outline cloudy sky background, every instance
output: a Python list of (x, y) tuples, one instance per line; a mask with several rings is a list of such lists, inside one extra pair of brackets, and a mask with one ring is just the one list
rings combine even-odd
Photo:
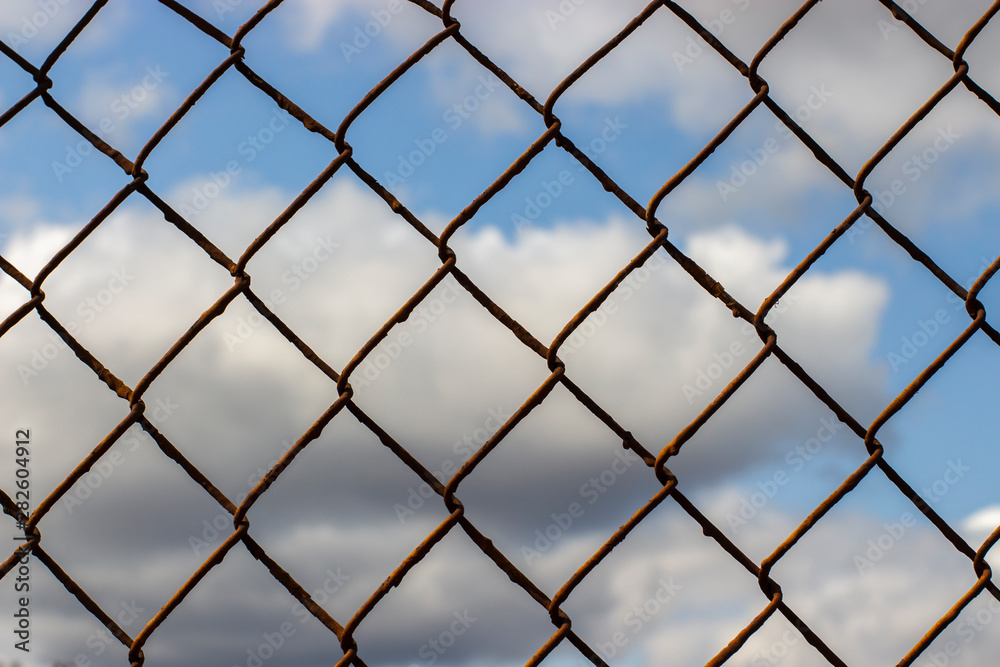
[[(971, 564), (876, 470), (775, 566), (787, 603), (849, 664), (895, 664), (976, 581)], [(964, 305), (876, 227), (857, 227), (815, 264), (768, 318), (782, 347), (865, 427), (969, 324)], [(316, 598), (342, 624), (447, 514), (437, 496), (420, 505), (419, 478), (346, 411), (327, 427), (248, 513), (253, 537), (309, 591), (336, 590)], [(549, 596), (660, 487), (647, 467), (616, 463), (621, 441), (566, 390), (558, 386), (461, 485), (458, 493), (472, 522)], [(571, 379), (655, 453), (698, 415), (762, 346), (758, 337), (661, 252), (559, 351)], [(576, 312), (650, 241), (644, 225), (566, 152), (551, 144), (450, 239), (461, 270), (546, 346)], [(775, 359), (770, 359), (669, 464), (683, 492), (750, 557), (759, 563), (867, 457), (863, 442), (844, 427), (829, 430), (831, 412)], [(854, 196), (761, 106), (657, 210), (673, 241), (752, 311), (856, 205)], [(240, 498), (336, 398), (336, 387), (239, 297), (150, 384), (143, 401), (160, 431), (231, 499)], [(210, 525), (232, 525), (230, 516), (135, 426), (104, 457), (99, 485), (78, 484), (39, 524), (45, 549), (113, 617), (135, 608), (122, 627), (133, 637), (224, 539)], [(248, 264), (254, 291), (333, 368), (340, 369), (440, 265), (436, 248), (343, 168)], [(753, 97), (746, 80), (667, 9), (663, 9), (563, 95), (554, 108), (566, 133), (642, 206)], [(359, 162), (436, 234), (546, 130), (541, 117), (451, 41), (445, 41), (353, 122), (347, 137)], [(386, 339), (372, 360), (403, 335), (410, 344), (384, 369), (365, 362), (352, 375), (356, 404), (433, 472), (458, 467), (546, 379), (547, 366), (465, 292), (446, 283)], [(563, 605), (579, 635), (614, 665), (703, 665), (767, 604), (755, 581), (668, 498)], [(232, 284), (232, 276), (134, 194), (44, 281), (45, 306), (130, 388)], [(876, 1), (820, 3), (760, 65), (772, 95), (852, 176), (953, 72), (950, 62), (918, 40)], [(234, 70), (227, 71), (145, 162), (149, 187), (234, 260), (337, 154), (332, 143), (299, 125)], [(455, 528), (376, 608), (355, 633), (368, 665), (522, 665), (555, 631), (546, 613)], [(1000, 254), (996, 217), (1000, 121), (986, 105), (960, 86), (911, 132), (868, 178), (869, 191), (902, 193), (877, 208), (965, 287)], [(53, 98), (130, 159), (229, 51), (158, 3), (111, 1), (51, 70)], [(1000, 522), (995, 450), (998, 349), (980, 332), (878, 433), (888, 460), (930, 503), (976, 549)], [(246, 64), (332, 131), (371, 87), (442, 27), (438, 19), (407, 2), (369, 42), (353, 41), (387, 2), (287, 0), (245, 38)], [(0, 254), (31, 278), (131, 179), (37, 99), (0, 129)], [(32, 313), (0, 339), (1, 416), (8, 452), (0, 485), (12, 494), (14, 430), (32, 429), (32, 506), (37, 505), (128, 413), (128, 408)], [(267, 664), (326, 665), (341, 657), (339, 644), (238, 544), (144, 645), (148, 665), (245, 665), (270, 634), (292, 628)], [(645, 6), (634, 1), (545, 2), (460, 0), (453, 11), (467, 37), (539, 101)], [(34, 667), (81, 659), (95, 665), (127, 665), (126, 648), (102, 640), (101, 627), (39, 562), (32, 563), (32, 653), (14, 652), (6, 618), (0, 657)], [(15, 1), (0, 6), (0, 39), (37, 67), (90, 6), (84, 1)], [(794, 10), (795, 2), (679, 2), (746, 62)], [(981, 595), (929, 650), (960, 649), (951, 664), (981, 664), (999, 649), (998, 604)], [(774, 617), (729, 664), (827, 664), (782, 617)], [(924, 0), (913, 14), (951, 49), (991, 3)], [(1000, 93), (996, 20), (965, 54), (973, 79), (995, 95)], [(258, 2), (183, 2), (231, 36), (260, 7)], [(5, 111), (35, 87), (30, 74), (0, 57), (0, 105)], [(584, 511), (552, 546), (533, 555), (538, 535), (575, 502)], [(7, 275), (0, 277), (0, 317), (6, 318), (30, 297)], [(884, 555), (859, 572), (857, 558), (902, 522), (909, 524)], [(766, 147), (767, 160), (739, 188), (720, 190), (740, 164)], [(428, 648), (457, 618), (476, 619), (442, 655)], [(550, 667), (585, 664), (567, 642), (544, 662)], [(399, 162), (430, 139), (435, 149), (411, 174)], [(526, 205), (554, 184), (562, 190), (536, 217)], [(993, 280), (979, 295), (989, 314), (1000, 297)], [(479, 108), (460, 115), (452, 107), (479, 90)], [(15, 606), (10, 576), (0, 587), (2, 609)], [(936, 161), (924, 169), (912, 159), (931, 148)], [(803, 457), (801, 447), (822, 436), (822, 449)], [(746, 509), (768, 489), (777, 489), (761, 508)]]

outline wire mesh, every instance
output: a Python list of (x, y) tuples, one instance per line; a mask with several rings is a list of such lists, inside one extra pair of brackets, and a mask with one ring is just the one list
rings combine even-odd
[[(0, 117), (1, 127), (33, 104), (43, 103), (97, 150), (110, 157), (132, 180), (32, 279), (0, 256), (0, 268), (30, 292), (30, 298), (0, 325), (0, 337), (34, 311), (108, 388), (131, 408), (129, 413), (28, 516), (5, 490), (0, 492), (4, 512), (17, 520), (26, 541), (0, 565), (0, 577), (10, 577), (27, 553), (43, 564), (86, 609), (126, 647), (132, 667), (144, 664), (143, 646), (211, 570), (234, 549), (245, 549), (268, 568), (272, 576), (336, 637), (344, 652), (337, 665), (364, 665), (365, 646), (355, 639), (358, 628), (381, 602), (450, 532), (463, 531), (509, 580), (545, 609), (552, 623), (551, 637), (526, 664), (538, 665), (561, 644), (570, 644), (593, 665), (608, 664), (574, 629), (564, 603), (614, 548), (628, 548), (630, 534), (656, 507), (669, 499), (701, 525), (705, 534), (757, 579), (762, 596), (758, 615), (706, 664), (723, 665), (772, 617), (784, 617), (830, 665), (847, 664), (789, 604), (771, 574), (777, 564), (840, 501), (868, 476), (881, 474), (968, 560), (977, 580), (897, 663), (910, 666), (978, 595), (1000, 597), (985, 555), (1000, 537), (999, 528), (981, 545), (969, 545), (894, 468), (877, 438), (882, 427), (979, 331), (1000, 346), (1000, 335), (986, 320), (985, 308), (976, 297), (1000, 267), (994, 260), (967, 290), (876, 209), (865, 180), (919, 122), (956, 89), (966, 88), (994, 113), (1000, 114), (1000, 103), (974, 81), (964, 54), (1000, 10), (996, 1), (952, 50), (892, 0), (879, 0), (920, 39), (953, 65), (954, 75), (906, 120), (854, 177), (772, 97), (758, 69), (772, 51), (820, 1), (806, 1), (746, 64), (711, 31), (675, 2), (653, 1), (612, 39), (583, 62), (542, 103), (469, 41), (451, 12), (455, 0), (436, 6), (426, 0), (409, 1), (441, 22), (440, 30), (358, 101), (336, 129), (324, 126), (246, 65), (243, 42), (283, 1), (270, 0), (231, 37), (176, 0), (159, 0), (161, 4), (231, 52), (185, 100), (131, 160), (62, 107), (48, 73), (108, 3), (98, 0), (38, 69), (7, 44), (0, 42), (3, 55), (33, 77), (37, 86)], [(247, 513), (296, 458), (343, 412), (350, 412), (438, 495), (448, 515), (349, 618), (333, 618), (255, 539)], [(866, 217), (964, 304), (969, 318), (966, 329), (866, 427), (785, 351), (765, 318), (812, 266)], [(638, 456), (662, 487), (549, 597), (467, 517), (460, 498), (462, 484), (503, 441), (559, 385), (620, 437), (623, 447)], [(138, 634), (130, 635), (46, 552), (39, 522), (135, 423), (150, 434), (158, 446), (232, 516), (232, 532)], [(681, 268), (695, 284), (752, 327), (764, 346), (694, 420), (661, 449), (642, 443), (571, 378), (559, 353), (567, 341), (624, 281), (650, 261), (667, 261)], [(546, 366), (549, 377), (444, 484), (354, 402), (351, 378), (395, 328), (404, 323), (435, 289), (451, 278)], [(239, 503), (232, 501), (157, 429), (143, 400), (147, 388), (213, 320), (240, 298), (246, 300), (337, 387), (338, 397)], [(754, 562), (680, 490), (669, 462), (770, 358), (779, 361), (865, 445), (868, 458), (762, 561)], [(458, 267), (458, 255), (448, 242), (481, 208), (548, 147), (563, 150), (634, 214), (634, 222), (648, 230), (649, 243), (546, 344), (533, 336)], [(857, 207), (759, 304), (743, 304), (669, 239), (668, 227), (656, 217), (661, 204), (760, 107), (766, 107), (856, 199)], [(247, 264), (331, 179), (340, 172), (350, 172), (436, 248), (441, 267), (368, 340), (343, 369), (327, 365), (253, 290)], [(669, 12), (689, 26), (745, 79), (754, 95), (748, 104), (643, 206), (564, 133), (556, 110), (559, 99), (657, 12)], [(437, 235), (357, 162), (349, 140), (353, 124), (414, 65), (449, 42), (491, 73), (545, 121), (546, 131)], [(200, 316), (133, 388), (124, 384), (45, 307), (44, 281), (132, 195), (147, 199), (173, 225), (232, 276), (234, 285)], [(337, 156), (295, 200), (234, 260), (150, 189), (145, 165), (161, 143), (226, 72), (233, 70), (269, 97), (306, 129), (323, 137), (335, 147)]]

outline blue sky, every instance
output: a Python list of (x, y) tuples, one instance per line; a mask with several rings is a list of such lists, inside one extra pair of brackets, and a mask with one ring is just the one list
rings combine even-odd
[[(805, 274), (768, 318), (782, 348), (866, 428), (970, 323), (962, 301), (864, 217)], [(791, 606), (850, 663), (898, 661), (974, 582), (970, 565), (876, 469), (795, 547), (774, 570)], [(337, 417), (250, 512), (251, 533), (309, 591), (337, 588), (324, 608), (342, 624), (446, 515), (438, 497), (421, 497), (418, 478), (347, 413)], [(459, 493), (473, 522), (549, 595), (660, 487), (647, 467), (614, 463), (621, 441), (560, 386), (468, 477)], [(449, 240), (460, 269), (544, 345), (650, 241), (644, 223), (564, 150), (551, 143)], [(762, 105), (656, 209), (672, 241), (752, 312), (857, 205), (854, 194)], [(761, 349), (760, 338), (659, 251), (559, 351), (570, 377), (654, 453), (666, 446)], [(688, 498), (758, 564), (867, 457), (864, 444), (773, 357), (668, 464)], [(352, 375), (356, 403), (430, 470), (449, 475), (547, 378), (546, 365), (500, 326), (463, 288), (444, 283)], [(448, 39), (401, 77), (351, 124), (346, 136), (358, 163), (437, 235), (546, 131), (542, 116)], [(248, 264), (254, 291), (335, 370), (343, 369), (374, 332), (441, 267), (436, 249), (345, 167)], [(663, 7), (627, 40), (565, 92), (553, 107), (562, 131), (642, 207), (754, 97), (744, 78)], [(237, 498), (336, 398), (336, 388), (239, 296), (150, 386), (144, 400), (156, 426), (230, 498)], [(212, 521), (224, 510), (135, 428), (104, 457), (106, 474), (76, 484), (40, 523), (44, 545), (103, 608), (142, 607), (126, 630), (133, 636), (207, 557)], [(577, 632), (612, 665), (659, 665), (666, 650), (682, 664), (704, 664), (767, 603), (754, 582), (669, 498), (565, 603)], [(231, 67), (148, 155), (149, 187), (233, 260), (338, 156), (333, 142), (305, 128)], [(232, 284), (231, 276), (134, 193), (45, 281), (46, 308), (130, 388)], [(955, 70), (875, 1), (818, 4), (759, 66), (772, 96), (852, 177)], [(989, 106), (959, 85), (869, 174), (877, 210), (965, 288), (1000, 255), (995, 219), (999, 123)], [(162, 4), (111, 1), (51, 69), (53, 99), (130, 160), (229, 52)], [(457, 528), (358, 629), (358, 643), (369, 664), (523, 664), (554, 631), (543, 609), (513, 587)], [(333, 133), (367, 92), (442, 27), (439, 19), (409, 2), (287, 0), (243, 39), (246, 65)], [(979, 331), (878, 434), (887, 459), (976, 550), (1000, 521), (994, 466), (997, 345)], [(37, 98), (0, 128), (0, 255), (31, 278), (131, 179)], [(37, 435), (32, 490), (40, 502), (129, 412), (33, 313), (1, 337), (5, 429), (27, 423)], [(181, 645), (218, 664), (245, 664), (265, 636), (292, 623), (274, 663), (327, 664), (341, 655), (332, 633), (293, 612), (291, 597), (239, 545), (146, 644), (150, 665), (188, 662)], [(559, 82), (644, 8), (639, 2), (461, 0), (452, 10), (466, 36), (542, 105)], [(99, 665), (126, 662), (124, 648), (93, 639), (100, 627), (37, 561), (32, 655), (0, 651), (33, 667), (83, 658)], [(37, 68), (89, 7), (79, 0), (19, 0), (0, 8), (0, 39)], [(746, 62), (795, 9), (794, 3), (717, 0), (681, 4)], [(796, 664), (828, 664), (777, 616), (731, 660), (757, 665), (778, 647)], [(951, 49), (990, 3), (923, 1), (912, 13)], [(192, 0), (182, 3), (230, 36), (255, 13), (260, 2)], [(994, 20), (966, 52), (971, 77), (988, 92), (999, 91)], [(33, 89), (33, 78), (8, 57), (0, 57), (0, 106), (4, 112)], [(929, 651), (956, 640), (967, 660), (994, 654), (995, 628), (960, 636), (964, 615)], [(0, 277), (0, 316), (6, 318), (30, 297), (5, 274)], [(449, 650), (428, 653), (429, 640), (470, 616)], [(857, 563), (887, 530), (893, 546), (864, 568)], [(581, 665), (581, 654), (565, 643), (544, 664)], [(989, 323), (999, 294), (992, 279), (980, 293)], [(996, 612), (983, 595), (964, 613)], [(876, 643), (862, 631), (866, 618), (883, 630)], [(645, 601), (658, 610), (647, 619), (633, 613)]]

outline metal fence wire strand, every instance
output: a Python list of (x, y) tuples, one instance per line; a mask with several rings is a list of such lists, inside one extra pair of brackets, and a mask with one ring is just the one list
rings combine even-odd
[[(968, 291), (875, 208), (865, 180), (919, 122), (956, 89), (966, 88), (994, 113), (1000, 114), (1000, 103), (976, 83), (963, 55), (1000, 9), (996, 1), (952, 51), (892, 0), (880, 0), (913, 34), (953, 64), (954, 73), (852, 177), (769, 93), (768, 82), (759, 74), (760, 64), (820, 1), (805, 2), (746, 64), (717, 37), (675, 2), (654, 1), (556, 87), (542, 104), (465, 37), (448, 0), (440, 8), (424, 0), (408, 0), (441, 21), (441, 29), (365, 95), (335, 129), (324, 126), (245, 64), (243, 41), (283, 0), (271, 0), (231, 37), (176, 0), (158, 1), (231, 52), (181, 104), (132, 160), (103, 140), (62, 106), (48, 73), (108, 2), (97, 0), (38, 69), (0, 40), (2, 55), (32, 76), (37, 86), (0, 117), (0, 127), (38, 101), (50, 108), (72, 129), (115, 162), (132, 179), (33, 279), (0, 256), (0, 268), (30, 292), (30, 298), (0, 325), (0, 337), (34, 311), (114, 393), (129, 404), (130, 412), (27, 517), (6, 492), (0, 491), (3, 511), (22, 524), (26, 541), (1, 564), (0, 577), (9, 576), (22, 556), (31, 553), (127, 649), (132, 667), (144, 665), (143, 646), (205, 576), (235, 549), (244, 548), (267, 567), (272, 576), (338, 639), (344, 653), (337, 666), (364, 665), (365, 646), (356, 639), (357, 630), (376, 607), (448, 533), (463, 531), (498, 568), (546, 611), (553, 627), (551, 637), (526, 664), (539, 665), (556, 647), (568, 643), (595, 666), (607, 662), (572, 629), (573, 618), (562, 607), (587, 576), (661, 503), (672, 502), (699, 524), (706, 535), (758, 580), (761, 595), (758, 615), (706, 664), (724, 665), (768, 619), (781, 615), (831, 666), (847, 664), (788, 603), (770, 572), (842, 498), (869, 475), (882, 475), (967, 558), (977, 580), (897, 663), (910, 666), (974, 598), (983, 595), (1000, 600), (985, 554), (1000, 537), (1000, 528), (978, 547), (966, 543), (893, 468), (891, 455), (878, 440), (879, 429), (979, 330), (1000, 346), (1000, 334), (985, 321), (985, 309), (976, 296), (1000, 267), (998, 258)], [(350, 617), (334, 619), (255, 541), (247, 513), (296, 457), (343, 411), (349, 412), (437, 493), (448, 515)], [(769, 312), (823, 254), (865, 217), (876, 225), (915, 262), (966, 303), (968, 326), (867, 428), (842, 406), (782, 348), (780, 337), (764, 322)], [(551, 599), (466, 516), (461, 499), (462, 483), (559, 384), (621, 439), (622, 446), (638, 455), (663, 487), (579, 567)], [(133, 638), (46, 551), (38, 523), (135, 423), (150, 434), (160, 448), (233, 517), (233, 531), (162, 608)], [(609, 297), (616, 287), (654, 256), (665, 256), (736, 317), (753, 326), (764, 347), (695, 419), (663, 447), (640, 441), (574, 381), (559, 355), (562, 345)], [(449, 276), (546, 365), (550, 375), (498, 431), (469, 458), (445, 485), (353, 401), (352, 372)], [(746, 555), (681, 492), (669, 461), (770, 357), (779, 361), (865, 444), (868, 458), (759, 564)], [(242, 296), (337, 387), (338, 397), (238, 505), (232, 501), (147, 419), (143, 392), (210, 323)], [(857, 206), (761, 304), (741, 304), (703, 268), (669, 241), (668, 226), (655, 217), (660, 204), (759, 107), (764, 106), (856, 197)], [(452, 236), (544, 150), (554, 147), (571, 156), (631, 211), (648, 232), (651, 241), (571, 319), (549, 345), (537, 339), (459, 269), (458, 254), (448, 243)], [(438, 250), (440, 267), (363, 346), (342, 370), (334, 370), (255, 294), (246, 265), (336, 173), (350, 171)], [(754, 95), (748, 104), (643, 206), (564, 134), (558, 115), (558, 100), (589, 70), (627, 40), (647, 19), (660, 12), (674, 14), (742, 75)], [(489, 71), (544, 120), (547, 130), (437, 236), (359, 164), (349, 140), (353, 123), (415, 64), (449, 41)], [(44, 282), (127, 198), (144, 197), (172, 224), (233, 276), (233, 285), (193, 324), (133, 388), (125, 385), (45, 308)], [(144, 166), (159, 144), (228, 70), (235, 70), (306, 128), (331, 142), (338, 155), (236, 259), (228, 256), (149, 187)]]

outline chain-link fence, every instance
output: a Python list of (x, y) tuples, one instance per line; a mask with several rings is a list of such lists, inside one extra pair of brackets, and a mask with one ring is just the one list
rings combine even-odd
[[(748, 63), (737, 57), (715, 33), (674, 2), (652, 2), (613, 38), (584, 61), (541, 102), (466, 38), (452, 11), (454, 0), (439, 7), (426, 0), (409, 1), (441, 22), (441, 30), (360, 99), (337, 127), (326, 127), (245, 64), (243, 42), (283, 1), (271, 0), (231, 36), (177, 0), (160, 0), (161, 4), (231, 52), (185, 100), (131, 160), (64, 108), (48, 74), (109, 2), (97, 0), (39, 68), (1, 41), (2, 56), (34, 77), (37, 87), (0, 116), (2, 127), (32, 105), (44, 104), (97, 150), (109, 157), (132, 179), (34, 278), (0, 256), (0, 268), (31, 295), (0, 326), (2, 337), (34, 311), (89, 369), (131, 408), (129, 413), (50, 494), (29, 511), (11, 490), (0, 491), (4, 512), (17, 520), (26, 540), (0, 567), (7, 584), (27, 554), (45, 566), (81, 604), (127, 648), (132, 666), (144, 664), (143, 646), (202, 580), (235, 549), (247, 549), (339, 642), (344, 652), (336, 665), (364, 665), (365, 644), (356, 640), (356, 631), (382, 601), (449, 533), (463, 533), (517, 586), (546, 610), (552, 624), (551, 637), (526, 664), (538, 665), (560, 645), (569, 645), (595, 666), (608, 662), (575, 631), (565, 602), (614, 549), (628, 549), (632, 532), (663, 502), (674, 503), (701, 526), (705, 534), (760, 583), (760, 613), (707, 664), (723, 665), (772, 617), (785, 617), (799, 635), (832, 665), (848, 664), (786, 600), (771, 572), (828, 512), (868, 476), (884, 476), (967, 560), (977, 580), (897, 663), (911, 665), (977, 596), (1000, 598), (985, 556), (1000, 536), (996, 529), (983, 544), (968, 544), (897, 471), (877, 438), (882, 427), (979, 331), (1000, 346), (1000, 335), (986, 320), (986, 310), (977, 297), (1000, 267), (1000, 259), (992, 262), (968, 290), (936, 263), (932, 251), (920, 247), (876, 209), (866, 179), (927, 115), (957, 90), (970, 90), (991, 112), (1000, 114), (1000, 103), (979, 85), (963, 56), (1000, 9), (996, 1), (951, 49), (894, 1), (880, 0), (893, 16), (954, 67), (954, 75), (907, 119), (854, 176), (769, 95), (769, 84), (757, 72), (772, 51), (820, 2), (811, 0), (789, 17)], [(449, 514), (351, 616), (335, 619), (257, 542), (247, 514), (289, 466), (339, 414), (349, 412), (431, 488)], [(969, 326), (866, 427), (785, 351), (766, 317), (815, 264), (860, 224), (873, 224), (966, 305)], [(524, 419), (560, 386), (619, 437), (624, 448), (637, 455), (662, 487), (550, 596), (464, 513), (462, 485)], [(146, 626), (132, 636), (47, 551), (39, 523), (134, 424), (140, 428), (232, 517), (232, 532)], [(868, 458), (760, 563), (750, 558), (681, 491), (670, 461), (769, 359), (779, 361), (864, 444)], [(764, 346), (708, 406), (667, 444), (640, 442), (616, 417), (575, 382), (559, 354), (572, 335), (605, 304), (614, 291), (651, 261), (669, 261), (736, 317), (751, 325)], [(742, 303), (669, 239), (669, 224), (656, 218), (662, 203), (761, 106), (770, 111), (857, 200), (857, 207), (804, 259), (762, 303)], [(444, 483), (353, 400), (352, 378), (393, 331), (408, 320), (434, 290), (452, 279), (530, 351), (549, 374), (543, 383)], [(143, 400), (148, 388), (198, 335), (237, 301), (246, 301), (334, 385), (339, 396), (240, 502), (234, 502), (158, 429)], [(635, 215), (633, 222), (648, 230), (649, 243), (549, 341), (538, 340), (459, 268), (461, 258), (448, 241), (543, 151), (564, 151)], [(441, 266), (368, 340), (342, 370), (331, 367), (253, 290), (247, 265), (336, 174), (350, 172), (437, 250)], [(599, 156), (590, 156), (564, 133), (557, 112), (560, 98), (658, 12), (673, 14), (745, 77), (754, 98), (644, 205), (603, 170)], [(352, 126), (416, 64), (448, 43), (493, 74), (545, 122), (546, 131), (437, 235), (357, 161), (350, 141)], [(142, 197), (235, 279), (231, 288), (193, 324), (132, 388), (119, 379), (47, 309), (44, 288), (47, 278), (130, 197)], [(236, 71), (307, 129), (329, 140), (338, 155), (302, 193), (234, 260), (148, 186), (145, 165), (165, 139), (226, 72)]]

